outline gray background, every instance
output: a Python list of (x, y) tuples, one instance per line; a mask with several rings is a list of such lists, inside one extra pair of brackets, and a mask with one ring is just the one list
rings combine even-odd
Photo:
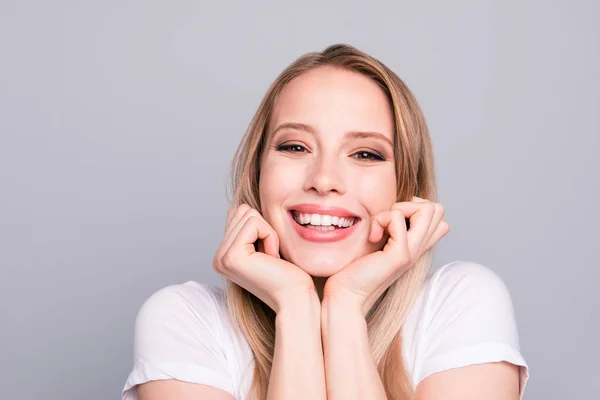
[(523, 352), (532, 369), (525, 399), (591, 399), (599, 393), (599, 337), (598, 253), (599, 135), (600, 8), (597, 1), (396, 1), (385, 4), (284, 2), (209, 5), (199, 1), (0, 1), (0, 399), (117, 399), (131, 366), (133, 322), (141, 303), (162, 286), (191, 279), (221, 285), (210, 264), (221, 238), (226, 209), (225, 178), (233, 152), (268, 85), (286, 65), (302, 54), (338, 42), (349, 43), (377, 57), (398, 73), (415, 93), (426, 114), (434, 142), (441, 203), (445, 205), (452, 232), (439, 244), (435, 267), (456, 259), (477, 261), (495, 270), (505, 281), (513, 296)]

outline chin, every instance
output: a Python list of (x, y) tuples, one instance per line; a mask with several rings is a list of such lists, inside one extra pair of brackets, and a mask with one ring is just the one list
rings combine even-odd
[(343, 267), (336, 266), (334, 267), (330, 266), (314, 265), (298, 265), (298, 267), (305, 271), (305, 272), (313, 277), (322, 277), (327, 278), (335, 274), (340, 271)]
[(303, 254), (295, 254), (293, 252), (290, 254), (281, 254), (285, 259), (297, 266), (313, 277), (329, 277), (340, 271), (353, 260), (348, 258), (348, 255), (343, 256), (339, 255), (326, 254), (310, 255), (305, 253)]

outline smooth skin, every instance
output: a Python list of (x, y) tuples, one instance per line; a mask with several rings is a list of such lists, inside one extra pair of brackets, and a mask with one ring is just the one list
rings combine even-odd
[[(229, 210), (223, 241), (213, 260), (214, 270), (250, 291), (276, 312), (276, 338), (274, 359), (267, 399), (387, 399), (369, 348), (365, 316), (377, 297), (424, 253), (449, 232), (442, 205), (415, 197), (410, 201), (395, 203), (395, 171), (393, 153), (393, 119), (386, 97), (377, 84), (360, 74), (323, 66), (293, 79), (281, 93), (275, 105), (262, 160), (260, 185), (261, 213), (245, 205)], [(518, 366), (502, 362), (468, 366), (435, 373), (424, 379), (416, 389), (416, 400), (517, 400), (519, 388)], [(290, 222), (288, 208), (300, 202), (343, 207), (362, 218), (355, 232), (345, 240), (326, 244), (306, 241), (298, 236)], [(137, 387), (139, 400), (171, 399), (176, 400), (206, 399), (233, 400), (231, 395), (217, 388), (174, 380), (160, 380), (143, 384)], [(410, 218), (410, 230), (406, 229), (405, 218)], [(254, 244), (261, 243), (257, 252)]]

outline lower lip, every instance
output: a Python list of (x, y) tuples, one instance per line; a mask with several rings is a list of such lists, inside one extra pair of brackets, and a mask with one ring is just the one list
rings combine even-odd
[(343, 240), (352, 234), (356, 229), (360, 222), (360, 220), (356, 221), (353, 225), (347, 228), (337, 228), (333, 230), (318, 230), (304, 227), (295, 221), (291, 212), (288, 212), (289, 217), (294, 228), (301, 237), (306, 240), (316, 242), (333, 242)]

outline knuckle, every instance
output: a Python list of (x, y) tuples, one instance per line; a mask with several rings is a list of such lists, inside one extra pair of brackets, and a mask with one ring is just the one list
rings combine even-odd
[(443, 205), (438, 203), (436, 203), (436, 207), (439, 211), (443, 217), (444, 213), (445, 215), (445, 209)]
[(254, 217), (259, 218), (261, 217), (260, 213), (255, 209), (251, 209), (245, 214), (248, 215), (250, 217)]
[(248, 221), (252, 223), (252, 226), (264, 225), (268, 225), (261, 215), (257, 212), (256, 214), (252, 214), (249, 218)]
[(256, 215), (249, 215), (246, 224), (249, 225), (255, 226), (257, 224), (261, 222), (261, 219)]
[(221, 259), (221, 269), (225, 271), (227, 270), (231, 270), (233, 269), (235, 264), (236, 264), (237, 257), (231, 252), (226, 252)]
[(450, 227), (448, 223), (446, 222), (448, 221), (442, 220), (443, 221), (439, 224), (443, 227), (442, 228), (446, 233), (450, 231)]
[(431, 202), (427, 203), (426, 204), (427, 210), (432, 214), (434, 214), (436, 210), (436, 204)]
[(403, 210), (399, 208), (397, 208), (390, 210), (392, 211), (392, 215), (395, 215), (404, 216), (405, 214)]
[(397, 263), (402, 266), (403, 266), (409, 263), (411, 258), (407, 251), (404, 253), (399, 255), (398, 258)]
[(214, 271), (220, 274), (221, 274), (221, 269), (219, 264), (215, 261), (214, 263), (213, 261), (213, 267), (212, 265), (213, 271)]
[(213, 270), (219, 273), (221, 272), (222, 268), (222, 256), (219, 254), (218, 254), (213, 258), (213, 262), (212, 264)]
[(251, 208), (250, 206), (246, 204), (241, 204), (237, 209), (237, 215), (242, 216), (246, 214)]
[(240, 219), (243, 220), (247, 220), (253, 216), (255, 216), (255, 210), (251, 208), (248, 208), (240, 214)]

